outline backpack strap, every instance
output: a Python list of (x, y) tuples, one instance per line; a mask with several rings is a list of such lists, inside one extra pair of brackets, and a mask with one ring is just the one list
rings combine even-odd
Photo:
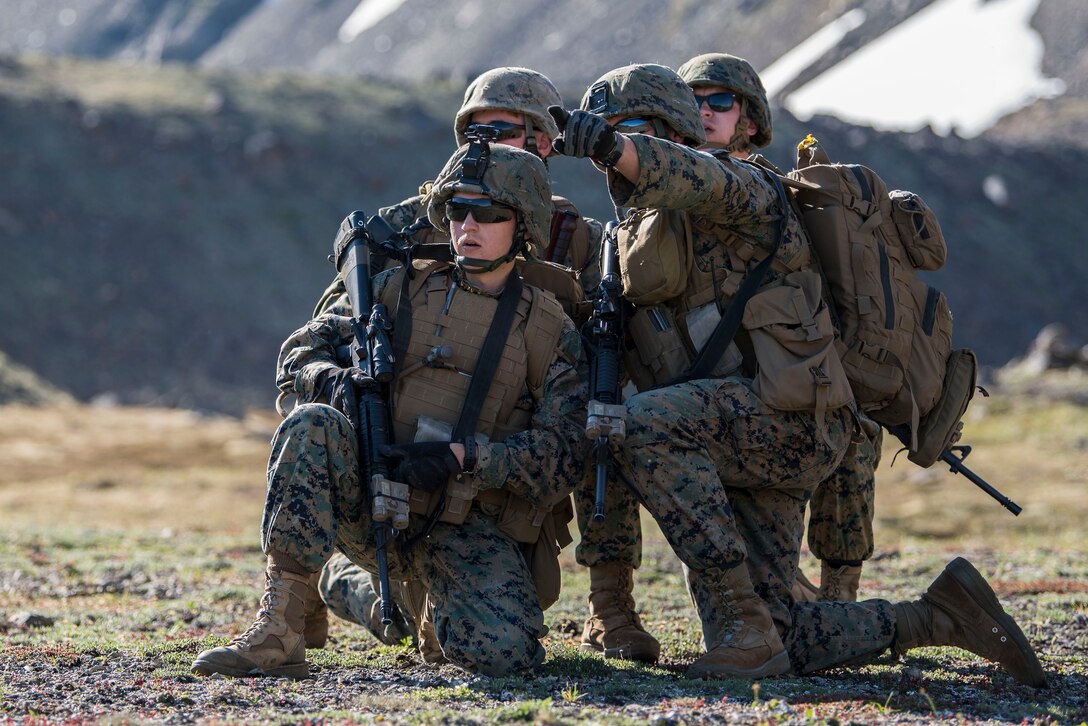
[(775, 185), (782, 205), (782, 215), (778, 222), (775, 244), (771, 250), (744, 279), (726, 311), (696, 358), (680, 376), (667, 385), (708, 377), (721, 358), (729, 344), (736, 335), (742, 321), (744, 310), (748, 301), (762, 285), (764, 279), (786, 234), (787, 218), (789, 206), (785, 190), (777, 174), (768, 170), (767, 175)]

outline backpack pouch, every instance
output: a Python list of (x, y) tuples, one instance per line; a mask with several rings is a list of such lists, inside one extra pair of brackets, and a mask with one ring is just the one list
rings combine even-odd
[(749, 300), (744, 313), (743, 325), (749, 332), (759, 368), (753, 386), (762, 401), (775, 409), (815, 411), (820, 419), (824, 411), (837, 408), (850, 402), (853, 395), (834, 344), (835, 336), (829, 312), (821, 297), (821, 281), (818, 274), (810, 271), (799, 271), (785, 276), (780, 285), (760, 291)]
[(667, 209), (637, 209), (628, 214), (617, 229), (617, 242), (624, 296), (630, 303), (641, 306), (657, 304), (677, 297), (686, 290), (694, 254), (690, 221), (686, 212)]
[(888, 193), (892, 204), (891, 216), (898, 239), (906, 250), (913, 266), (917, 269), (930, 271), (940, 269), (945, 263), (947, 255), (947, 246), (939, 224), (934, 213), (919, 196), (909, 191), (895, 190)]
[(953, 445), (960, 437), (962, 427), (961, 420), (976, 390), (977, 358), (971, 349), (957, 349), (950, 354), (945, 369), (944, 383), (939, 400), (929, 413), (922, 418), (917, 433), (918, 449), (908, 453), (908, 459), (919, 466), (928, 467), (936, 462), (944, 449)]
[(634, 347), (625, 350), (624, 366), (631, 380), (639, 391), (644, 391), (669, 382), (681, 374), (692, 360), (692, 356), (686, 347), (672, 312), (667, 308), (658, 306), (638, 309), (627, 322), (630, 340), (634, 340)]

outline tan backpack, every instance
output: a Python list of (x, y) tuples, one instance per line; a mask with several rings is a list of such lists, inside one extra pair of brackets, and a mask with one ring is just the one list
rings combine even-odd
[(798, 147), (797, 169), (787, 174), (804, 223), (832, 297), (840, 331), (840, 355), (859, 407), (874, 420), (889, 427), (910, 424), (912, 460), (926, 467), (934, 462), (942, 449), (957, 440), (961, 417), (975, 389), (974, 355), (968, 351), (955, 353), (956, 375), (946, 376), (952, 352), (952, 317), (944, 295), (918, 278), (917, 270), (936, 270), (945, 263), (947, 248), (935, 215), (915, 193), (889, 189), (876, 173), (861, 165), (833, 164), (811, 134)]

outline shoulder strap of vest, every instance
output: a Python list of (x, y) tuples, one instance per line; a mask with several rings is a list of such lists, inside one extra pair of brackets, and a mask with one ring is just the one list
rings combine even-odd
[[(413, 273), (408, 287), (407, 294), (410, 299), (414, 299), (427, 283), (428, 279), (436, 273), (452, 266), (449, 261), (441, 260), (413, 260)], [(391, 278), (380, 294), (380, 302), (392, 309), (401, 296), (403, 282), (406, 276), (403, 267)]]
[(525, 327), (525, 337), (528, 355), (527, 364), (527, 384), (533, 397), (538, 400), (542, 396), (548, 370), (554, 358), (562, 332), (564, 315), (562, 306), (552, 294), (532, 286), (526, 286), (531, 294), (531, 304)]
[(408, 273), (407, 268), (401, 268), (389, 281), (380, 295), (380, 300), (388, 308), (393, 310), (392, 319), (394, 329), (392, 342), (394, 359), (394, 375), (399, 377), (410, 340), (412, 324), (412, 300), (422, 290), (433, 275), (451, 266), (449, 262), (413, 260), (414, 275), (405, 283)]

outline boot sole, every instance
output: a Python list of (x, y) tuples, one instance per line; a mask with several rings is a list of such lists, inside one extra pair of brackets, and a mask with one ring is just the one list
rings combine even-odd
[(717, 668), (706, 668), (693, 665), (686, 672), (686, 677), (696, 679), (718, 679), (731, 678), (758, 679), (788, 674), (793, 669), (787, 653), (783, 651), (773, 657), (761, 666), (753, 669)]
[(309, 677), (309, 663), (293, 664), (287, 664), (278, 667), (265, 669), (257, 668), (246, 669), (198, 659), (191, 666), (191, 671), (199, 675), (209, 676), (215, 674), (219, 674), (232, 677), (285, 677), (295, 679), (305, 679)]
[(964, 558), (957, 557), (946, 566), (946, 571), (972, 598), (976, 603), (1008, 633), (1024, 658), (1029, 671), (1030, 685), (1040, 689), (1048, 687), (1044, 671), (1028, 640), (1014, 620), (1004, 611), (991, 587), (973, 565)]
[(608, 648), (604, 648), (591, 643), (580, 643), (579, 648), (584, 651), (599, 654), (606, 659), (612, 659), (634, 661), (650, 664), (657, 663), (660, 652), (652, 653), (641, 651), (633, 651), (627, 647)]

